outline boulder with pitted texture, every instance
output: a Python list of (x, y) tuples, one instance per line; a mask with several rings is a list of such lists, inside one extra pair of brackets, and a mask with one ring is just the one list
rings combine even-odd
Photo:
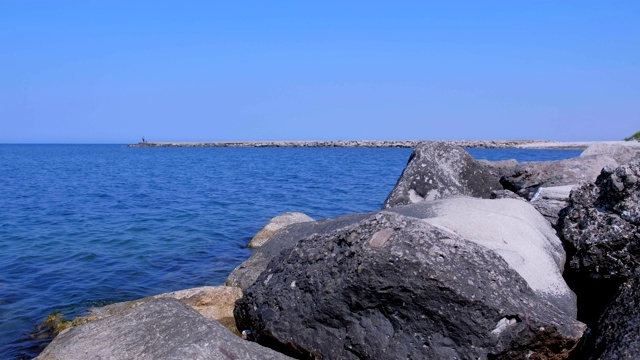
[(640, 267), (640, 161), (635, 161), (615, 168), (604, 168), (595, 183), (585, 184), (571, 193), (570, 204), (562, 218), (561, 234), (573, 252), (570, 262), (571, 269), (589, 278), (624, 279)]
[(526, 358), (565, 359), (581, 337), (585, 327), (565, 312), (538, 296), (527, 283), (502, 257), (486, 247), (465, 239), (448, 229), (419, 218), (386, 211), (371, 215), (352, 225), (324, 233), (317, 233), (300, 240), (290, 250), (281, 252), (237, 302), (234, 312), (239, 330), (250, 329), (256, 334), (258, 342), (298, 358), (307, 359), (503, 359)]
[(468, 196), (482, 198), (490, 198), (492, 190), (501, 190), (502, 188), (498, 181), (500, 177), (499, 171), (476, 160), (462, 148), (445, 142), (434, 141), (421, 143), (415, 147), (407, 165), (394, 188), (383, 204), (383, 208), (389, 208), (400, 205), (405, 205), (419, 202), (456, 196)]
[(272, 259), (276, 257), (283, 251), (287, 251), (295, 245), (298, 240), (316, 233), (320, 233), (332, 231), (356, 223), (368, 215), (365, 214), (348, 214), (340, 217), (309, 222), (296, 223), (281, 229), (260, 247), (254, 249), (251, 257), (235, 268), (225, 281), (226, 286), (238, 287), (244, 290), (253, 283), (264, 270)]

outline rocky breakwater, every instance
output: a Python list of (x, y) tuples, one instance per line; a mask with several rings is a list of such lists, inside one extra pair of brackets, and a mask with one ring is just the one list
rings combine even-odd
[(562, 244), (548, 222), (526, 201), (510, 199), (489, 200), (491, 192), (502, 190), (498, 180), (503, 172), (516, 165), (512, 161), (495, 166), (474, 160), (463, 150), (446, 143), (432, 142), (417, 146), (408, 165), (382, 211), (370, 214), (354, 214), (337, 218), (291, 225), (278, 231), (229, 277), (228, 282), (244, 288), (243, 298), (237, 301), (234, 313), (239, 329), (252, 331), (259, 343), (298, 358), (329, 359), (354, 359), (457, 358), (462, 359), (567, 358), (581, 339), (586, 326), (576, 319), (576, 297), (562, 277), (566, 257)]
[[(634, 153), (627, 164), (617, 167), (629, 155), (607, 150), (608, 154), (586, 154), (583, 160), (554, 164), (518, 164), (515, 160), (496, 163), (473, 160), (464, 150), (449, 143), (431, 142), (417, 145), (406, 169), (380, 212), (313, 221), (299, 214), (291, 223), (277, 221), (255, 245), (253, 255), (230, 275), (227, 284), (242, 289), (243, 296), (235, 302), (233, 313), (237, 328), (266, 348), (246, 342), (173, 299), (153, 299), (109, 316), (63, 332), (43, 353), (40, 358), (256, 358), (273, 359), (291, 357), (306, 359), (521, 359), (634, 358), (640, 347), (638, 304), (638, 182), (640, 167)], [(547, 191), (546, 198), (567, 196), (567, 205), (557, 222), (547, 221), (533, 205), (543, 190), (560, 186), (570, 186), (562, 191)], [(597, 308), (590, 300), (604, 291), (611, 293)], [(506, 186), (509, 176), (520, 188)], [(588, 335), (584, 321), (592, 328)], [(564, 279), (568, 272), (570, 289)]]
[[(415, 140), (337, 140), (335, 141), (257, 141), (235, 142), (144, 142), (127, 145), (131, 147), (353, 147), (376, 148), (412, 148), (423, 141)], [(545, 143), (544, 141), (532, 140), (451, 140), (446, 142), (452, 145), (469, 148), (506, 148), (531, 147), (537, 144)]]

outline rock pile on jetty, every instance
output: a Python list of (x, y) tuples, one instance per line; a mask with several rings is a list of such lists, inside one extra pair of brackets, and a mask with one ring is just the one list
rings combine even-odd
[[(128, 145), (131, 147), (342, 147), (355, 148), (359, 147), (370, 148), (412, 148), (423, 141), (415, 140), (338, 140), (336, 141), (271, 141), (237, 142), (144, 142)], [(539, 143), (545, 143), (545, 141), (533, 140), (452, 140), (446, 142), (452, 145), (467, 148), (515, 148), (525, 146), (532, 147)]]
[(463, 149), (448, 142), (418, 143), (405, 170), (380, 211), (312, 221), (298, 214), (294, 222), (277, 218), (254, 245), (253, 256), (234, 270), (225, 283), (243, 293), (234, 306), (233, 316), (244, 341), (174, 299), (152, 299), (132, 308), (61, 333), (38, 358), (43, 359), (118, 358), (269, 359), (632, 359), (640, 353), (640, 154), (622, 149), (592, 148), (581, 158), (544, 163), (490, 162), (473, 160)]

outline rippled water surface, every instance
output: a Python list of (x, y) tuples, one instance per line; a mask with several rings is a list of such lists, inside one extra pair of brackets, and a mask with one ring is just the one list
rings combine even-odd
[[(197, 286), (222, 284), (231, 270), (251, 255), (245, 246), (253, 235), (272, 217), (286, 211), (301, 211), (316, 219), (356, 212), (369, 212), (379, 208), (404, 168), (411, 149), (297, 148), (129, 148), (123, 145), (0, 145), (0, 359), (29, 358), (38, 354), (44, 344), (28, 337), (38, 324), (52, 311), (62, 311), (69, 319), (91, 307)], [(550, 160), (578, 156), (580, 151), (471, 149), (472, 156), (487, 159)]]

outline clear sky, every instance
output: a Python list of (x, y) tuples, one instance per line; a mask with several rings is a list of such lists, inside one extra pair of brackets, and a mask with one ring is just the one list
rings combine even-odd
[(132, 143), (144, 136), (150, 141), (328, 140), (351, 139), (490, 139), (619, 140), (640, 130), (640, 1), (349, 1), (129, 1), (0, 0), (0, 143)]

